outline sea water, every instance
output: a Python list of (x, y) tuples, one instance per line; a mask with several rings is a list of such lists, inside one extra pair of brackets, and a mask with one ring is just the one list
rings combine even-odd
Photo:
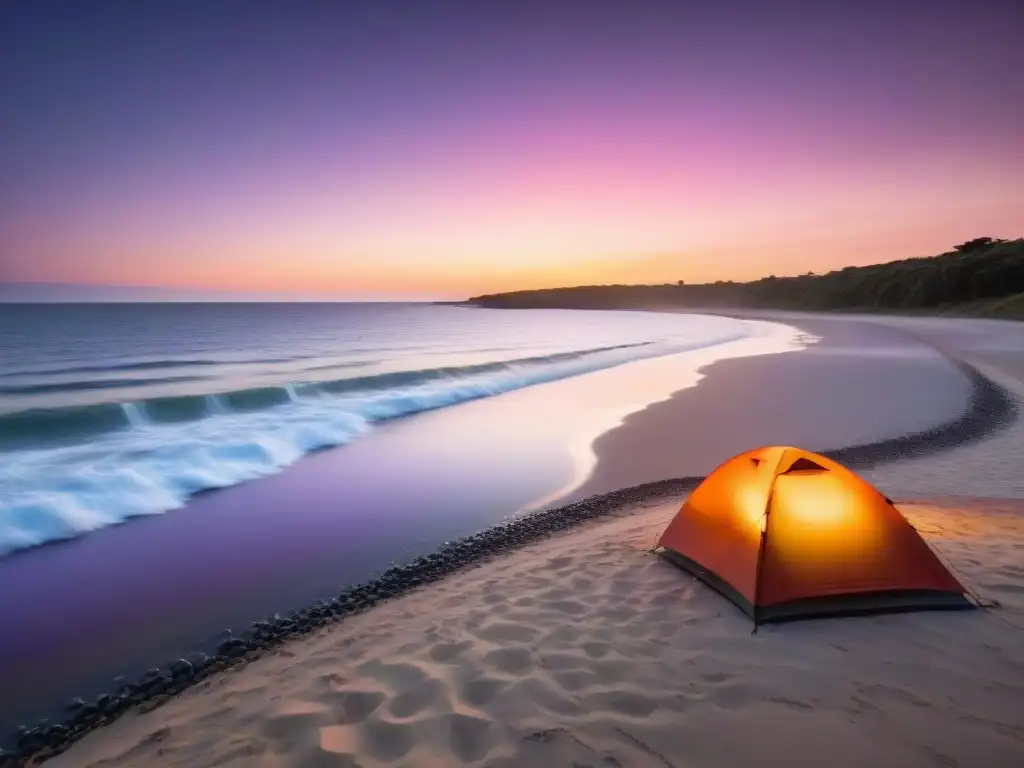
[[(352, 443), (391, 420), (650, 359), (729, 347), (752, 336), (757, 325), (728, 318), (671, 314), (543, 310), (509, 311), (423, 304), (173, 304), (13, 305), (0, 306), (0, 555), (102, 529), (135, 517), (162, 514), (181, 507), (193, 495), (277, 473), (311, 452)], [(764, 351), (779, 351), (799, 345), (789, 337), (767, 345)]]

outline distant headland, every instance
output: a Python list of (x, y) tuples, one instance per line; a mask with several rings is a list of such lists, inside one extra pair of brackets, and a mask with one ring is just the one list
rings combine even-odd
[(675, 283), (656, 285), (597, 285), (521, 291), (475, 296), (462, 303), (489, 308), (659, 309), (698, 309), (750, 308), (807, 311), (887, 312), (967, 315), (1024, 320), (1024, 238), (1010, 240), (980, 237), (955, 246), (952, 250), (936, 256), (906, 259), (873, 265), (846, 268), (819, 275), (812, 273), (789, 277), (768, 276), (751, 282), (720, 281), (700, 284)]

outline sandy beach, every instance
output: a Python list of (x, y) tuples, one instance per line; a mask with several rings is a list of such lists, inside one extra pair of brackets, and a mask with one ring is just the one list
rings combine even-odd
[[(1024, 490), (1018, 470), (1024, 439), (1018, 415), (1024, 340), (1014, 323), (983, 328), (969, 321), (921, 321), (909, 331), (898, 320), (789, 316), (777, 319), (820, 337), (808, 350), (712, 363), (700, 383), (632, 415), (594, 443), (595, 467), (590, 479), (539, 525), (488, 544), (472, 543), (451, 569), (373, 597), (338, 623), (325, 608), (282, 642), (207, 667), (193, 684), (166, 679), (164, 690), (117, 717), (100, 717), (70, 749), (45, 761), (52, 766), (547, 766), (744, 766), (752, 764), (992, 767), (1019, 766), (1024, 746)], [(771, 441), (835, 452), (884, 490), (973, 590), (1002, 607), (961, 613), (924, 613), (799, 622), (758, 629), (724, 598), (648, 551), (694, 483), (728, 455)]]
[(61, 768), (76, 766), (478, 766), (741, 766), (762, 763), (797, 766), (982, 766), (1011, 768), (1024, 752), (1024, 575), (1024, 504), (1007, 502), (915, 503), (901, 504), (902, 510), (983, 594), (1004, 604), (999, 610), (827, 620), (763, 627), (753, 636), (750, 622), (734, 606), (647, 550), (676, 510), (672, 503), (628, 506), (609, 520), (564, 533), (402, 597), (242, 667), (210, 678), (151, 713), (128, 716), (48, 763)]

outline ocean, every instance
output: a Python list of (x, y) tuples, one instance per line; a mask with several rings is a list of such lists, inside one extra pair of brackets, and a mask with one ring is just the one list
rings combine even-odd
[[(614, 313), (545, 310), (512, 312), (426, 304), (57, 304), (0, 306), (0, 555), (101, 530), (139, 516), (158, 515), (180, 508), (196, 494), (277, 473), (309, 453), (355, 442), (390, 420), (649, 359), (728, 346), (754, 334), (758, 325), (725, 318), (636, 312)], [(776, 336), (763, 350), (792, 348), (794, 340)]]

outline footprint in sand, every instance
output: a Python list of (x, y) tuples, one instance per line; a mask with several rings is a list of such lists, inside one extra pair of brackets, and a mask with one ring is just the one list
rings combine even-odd
[(602, 658), (608, 653), (610, 646), (608, 642), (595, 641), (580, 643), (580, 648), (591, 658)]
[(490, 751), (496, 740), (495, 729), (490, 721), (470, 716), (459, 714), (451, 714), (444, 718), (449, 732), (451, 749), (457, 758), (464, 762), (474, 762), (480, 760)]
[(544, 603), (544, 609), (553, 610), (573, 616), (581, 616), (589, 611), (588, 607), (582, 603), (571, 600), (557, 600)]
[(438, 704), (446, 701), (446, 695), (443, 683), (438, 679), (430, 678), (421, 685), (396, 696), (389, 703), (387, 709), (393, 716), (404, 719), (412, 717), (434, 704)]
[(546, 636), (547, 642), (560, 643), (575, 643), (579, 638), (581, 633), (576, 627), (569, 625), (565, 625), (557, 628)]
[(623, 625), (627, 627), (631, 625), (636, 616), (637, 612), (632, 605), (626, 604), (598, 609), (597, 616), (601, 619), (615, 625)]
[(441, 663), (445, 663), (454, 660), (473, 645), (470, 641), (465, 641), (456, 643), (439, 643), (435, 645), (430, 649), (428, 654), (431, 660)]
[(278, 749), (285, 751), (290, 751), (308, 741), (310, 734), (316, 732), (329, 721), (330, 713), (326, 708), (321, 711), (312, 711), (289, 714), (281, 714), (264, 718), (259, 727), (260, 735), (267, 740), (275, 744)]
[(624, 692), (615, 692), (601, 696), (598, 700), (603, 702), (607, 708), (631, 717), (646, 718), (660, 706), (659, 700), (638, 693)]
[(635, 673), (636, 665), (630, 662), (620, 659), (603, 659), (594, 661), (592, 666), (597, 683), (601, 685), (614, 685), (624, 681), (628, 681)]
[(562, 570), (572, 565), (575, 561), (572, 556), (562, 556), (549, 559), (543, 569), (546, 570)]
[(482, 676), (462, 683), (458, 689), (458, 695), (460, 700), (473, 707), (481, 707), (487, 705), (507, 685), (506, 681), (486, 676)]
[(538, 635), (538, 630), (526, 625), (501, 622), (494, 622), (477, 630), (478, 637), (493, 642), (513, 642), (528, 643), (536, 639)]
[(565, 671), (568, 670), (576, 670), (588, 667), (590, 663), (589, 660), (573, 652), (560, 653), (552, 652), (546, 652), (541, 657), (541, 666), (551, 670)]
[(568, 670), (564, 671), (555, 671), (551, 673), (550, 677), (561, 688), (571, 693), (575, 693), (591, 686), (595, 683), (594, 677), (591, 673), (581, 670)]
[(489, 592), (484, 594), (482, 598), (483, 602), (489, 605), (494, 606), (509, 601), (506, 595), (500, 592)]
[(745, 708), (756, 702), (758, 697), (756, 687), (742, 682), (723, 683), (710, 694), (710, 698), (720, 707), (727, 710), (737, 710)]
[(377, 691), (345, 691), (331, 694), (328, 699), (332, 712), (333, 722), (343, 725), (348, 725), (362, 722), (382, 704), (386, 698), (384, 693)]
[(568, 598), (576, 594), (574, 590), (571, 590), (561, 586), (559, 586), (547, 590), (539, 595), (540, 599), (547, 601), (559, 600)]
[(513, 700), (517, 699), (531, 702), (531, 707), (536, 710), (538, 714), (548, 713), (563, 717), (578, 717), (583, 711), (580, 704), (575, 696), (567, 695), (566, 691), (557, 687), (549, 680), (535, 676), (521, 679), (509, 685), (507, 695)]
[(410, 663), (385, 663), (378, 660), (372, 660), (359, 666), (357, 671), (364, 675), (383, 682), (390, 687), (398, 691), (403, 691), (414, 687), (423, 683), (429, 676), (422, 668)]
[(411, 727), (404, 724), (381, 721), (369, 722), (362, 726), (360, 733), (360, 742), (365, 753), (375, 759), (384, 762), (392, 762), (398, 760), (410, 751), (415, 745), (415, 736)]
[(533, 668), (534, 664), (531, 652), (525, 648), (503, 648), (489, 652), (483, 659), (484, 664), (500, 672), (515, 675), (525, 674)]

